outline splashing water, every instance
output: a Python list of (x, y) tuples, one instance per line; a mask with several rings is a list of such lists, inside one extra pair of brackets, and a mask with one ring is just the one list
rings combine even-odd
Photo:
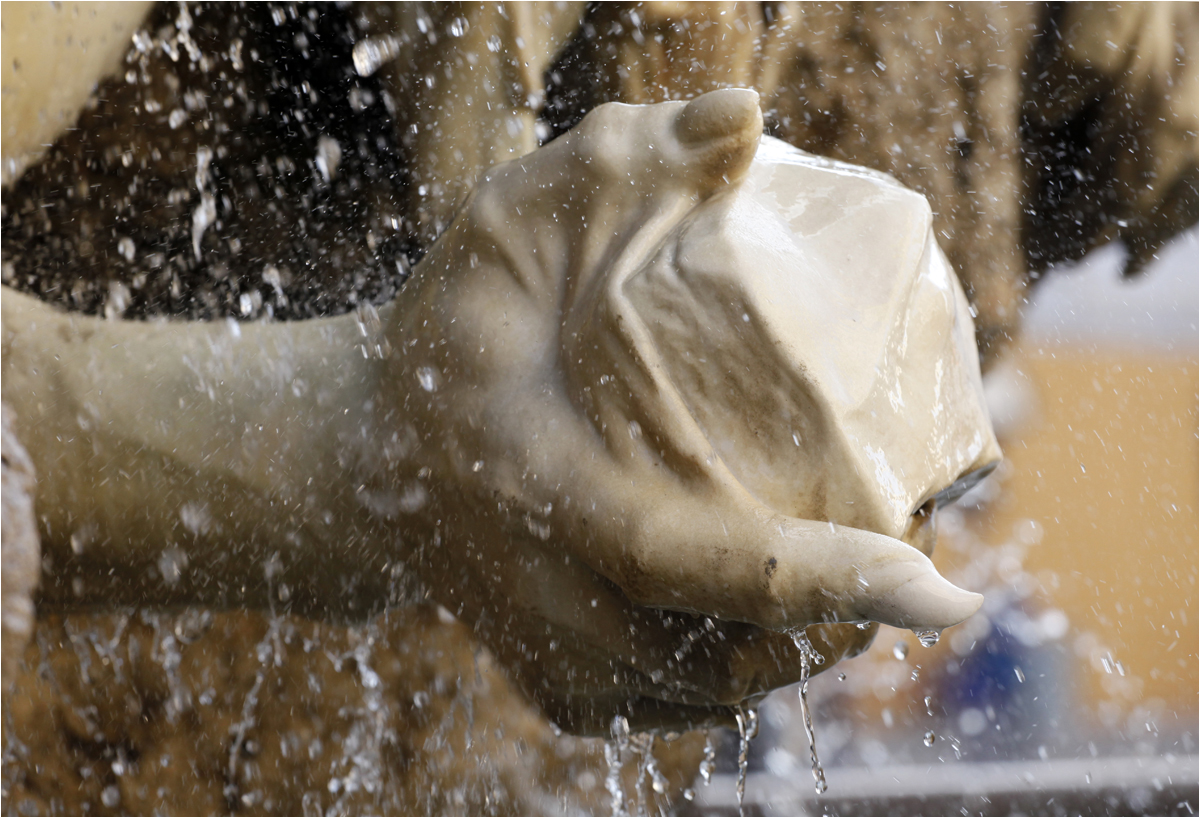
[(195, 176), (195, 182), (201, 200), (192, 214), (192, 238), (194, 255), (197, 261), (201, 260), (201, 244), (205, 231), (216, 219), (216, 202), (213, 193), (208, 190), (208, 185), (211, 181), (211, 174), (210, 165), (213, 158), (213, 151), (207, 147), (200, 147), (197, 151), (197, 168)]
[(187, 627), (181, 628), (182, 617), (171, 627), (164, 616), (157, 612), (145, 611), (141, 618), (153, 626), (154, 634), (150, 656), (163, 668), (167, 680), (168, 694), (165, 710), (169, 724), (175, 724), (180, 716), (192, 707), (192, 694), (181, 673), (182, 654), (176, 632), (184, 632)]
[(792, 638), (801, 655), (801, 674), (799, 691), (802, 719), (809, 746), (811, 766), (816, 794), (824, 794), (828, 787), (816, 746), (815, 733), (811, 713), (807, 699), (808, 686), (812, 665), (824, 663), (824, 657), (814, 649), (805, 631), (801, 630), (793, 633)]
[(356, 643), (351, 652), (363, 689), (362, 707), (356, 709), (354, 722), (342, 745), (342, 758), (335, 762), (334, 770), (343, 774), (331, 776), (326, 789), (337, 798), (329, 811), (335, 814), (345, 814), (350, 810), (349, 799), (357, 792), (362, 791), (377, 797), (383, 791), (385, 767), (383, 756), (384, 745), (396, 739), (388, 721), (389, 714), (386, 702), (382, 694), (380, 677), (370, 665), (374, 646), (378, 638), (377, 625), (373, 623), (362, 629), (351, 629), (351, 637)]
[(664, 795), (669, 787), (669, 782), (660, 769), (653, 752), (655, 734), (648, 732), (641, 732), (630, 737), (629, 746), (640, 757), (637, 769), (636, 792), (639, 815), (646, 814), (646, 809), (651, 803), (650, 796), (647, 790), (647, 785), (658, 795)]
[(711, 782), (712, 776), (715, 770), (715, 760), (716, 750), (710, 733), (706, 730), (705, 735), (705, 741), (704, 754), (699, 767), (699, 773), (705, 785), (708, 786)]
[(737, 782), (737, 798), (740, 817), (745, 815), (744, 808), (745, 789), (748, 769), (748, 754), (752, 740), (756, 737), (758, 730), (758, 714), (756, 709), (750, 708), (743, 710), (739, 706), (736, 717), (739, 733), (738, 767)]
[[(233, 738), (230, 747), (225, 788), (224, 793), (226, 798), (232, 801), (238, 796), (239, 788), (237, 783), (241, 777), (238, 773), (239, 762), (243, 757), (243, 749), (246, 745), (247, 733), (257, 720), (255, 714), (261, 689), (266, 677), (266, 668), (272, 665), (278, 666), (282, 664), (282, 651), (276, 649), (279, 637), (280, 618), (272, 615), (269, 620), (268, 628), (262, 639), (256, 646), (256, 653), (259, 663), (254, 682), (243, 703), (240, 720), (231, 727)], [(240, 801), (248, 807), (256, 802), (256, 793), (248, 792), (241, 795)]]
[(608, 768), (605, 785), (611, 799), (611, 815), (616, 816), (626, 816), (625, 797), (620, 778), (622, 754), (627, 750), (629, 743), (629, 727), (627, 719), (619, 715), (613, 718), (610, 728), (612, 738), (605, 743), (604, 753)]
[(317, 168), (326, 184), (336, 179), (343, 155), (341, 147), (337, 140), (323, 134), (318, 140), (315, 162)]

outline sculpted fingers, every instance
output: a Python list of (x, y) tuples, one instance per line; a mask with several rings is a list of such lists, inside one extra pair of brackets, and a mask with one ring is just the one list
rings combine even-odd
[(432, 248), (420, 272), (437, 285), (447, 276), (473, 280), (488, 277), (488, 286), (518, 290), (547, 313), (581, 298), (624, 258), (636, 257), (654, 247), (691, 207), (718, 190), (742, 180), (753, 160), (764, 128), (756, 92), (744, 89), (729, 89), (708, 93), (692, 101), (640, 106), (611, 103), (595, 108), (578, 127), (550, 144), (519, 159), (493, 167), (482, 178), (453, 225)]
[(791, 521), (791, 530), (778, 542), (782, 545), (796, 544), (795, 556), (777, 590), (783, 599), (793, 588), (803, 593), (814, 577), (813, 566), (821, 565), (821, 594), (826, 597), (833, 621), (872, 621), (915, 630), (941, 630), (963, 621), (977, 611), (984, 601), (982, 596), (959, 588), (941, 576), (928, 557), (899, 540), (871, 532), (810, 521)]
[(757, 92), (747, 89), (725, 89), (707, 93), (691, 101), (645, 106), (634, 106), (615, 103), (599, 106), (583, 120), (579, 127), (564, 138), (578, 157), (602, 177), (620, 181), (626, 191), (638, 193), (676, 191), (704, 198), (721, 187), (741, 180), (753, 160), (764, 128)]
[(703, 95), (690, 102), (682, 109), (674, 123), (674, 135), (682, 146), (689, 151), (689, 165), (700, 172), (696, 175), (706, 186), (702, 192), (708, 192), (720, 185), (740, 180), (749, 168), (763, 130), (763, 121), (757, 92), (747, 89), (724, 89)]
[(623, 517), (609, 534), (594, 541), (593, 566), (621, 586), (636, 604), (682, 610), (756, 624), (774, 630), (788, 630), (822, 622), (874, 621), (915, 630), (940, 630), (963, 621), (981, 607), (982, 596), (959, 589), (940, 575), (927, 557), (899, 540), (864, 530), (781, 516), (745, 497), (745, 503), (657, 501), (654, 490), (640, 492), (640, 523), (629, 524), (633, 515)]

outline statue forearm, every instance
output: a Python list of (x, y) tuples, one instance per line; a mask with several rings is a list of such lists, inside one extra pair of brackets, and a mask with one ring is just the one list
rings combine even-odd
[(380, 552), (371, 499), (397, 470), (383, 461), (406, 454), (400, 435), (374, 435), (380, 339), (361, 315), (298, 323), (110, 322), (63, 313), (5, 288), (3, 392), (40, 475), (37, 506), (47, 565), (43, 597), (54, 604), (199, 603), (266, 605), (285, 598), (304, 609), (309, 594), (313, 606), (353, 614), (355, 584), (371, 573)]

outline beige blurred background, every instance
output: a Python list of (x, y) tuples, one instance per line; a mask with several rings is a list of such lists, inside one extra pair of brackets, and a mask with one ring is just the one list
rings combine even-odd
[[(983, 541), (999, 545), (1027, 518), (1042, 526), (1042, 541), (1027, 551), (1023, 567), (1070, 620), (1085, 696), (1096, 703), (1112, 697), (1163, 702), (1171, 710), (1195, 715), (1197, 688), (1197, 498), (1197, 233), (1192, 231), (1175, 240), (1142, 277), (1122, 282), (1117, 274), (1121, 248), (1110, 245), (1044, 283), (1027, 312), (1023, 339), (1011, 352), (1010, 371), (1024, 375), (1029, 394), (1028, 416), (1013, 429), (1006, 450), (1011, 468), (1001, 496), (974, 522)], [(1127, 673), (1108, 673), (1103, 662), (1109, 650)]]

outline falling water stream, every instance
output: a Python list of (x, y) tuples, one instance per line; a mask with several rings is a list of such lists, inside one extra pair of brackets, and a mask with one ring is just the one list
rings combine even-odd
[(621, 772), (622, 757), (629, 746), (630, 729), (627, 719), (619, 715), (613, 718), (610, 728), (611, 738), (605, 743), (604, 752), (607, 768), (605, 786), (610, 796), (611, 804), (611, 815), (622, 816), (627, 814), (625, 806), (625, 797), (620, 776)]
[(793, 633), (793, 640), (801, 655), (801, 674), (799, 688), (799, 696), (803, 723), (809, 746), (810, 760), (816, 794), (823, 794), (828, 787), (816, 746), (816, 741), (810, 708), (808, 702), (808, 687), (812, 666), (823, 664), (824, 658), (812, 645), (805, 631), (801, 630)]
[(758, 733), (759, 722), (757, 709), (751, 708), (743, 709), (739, 707), (736, 714), (736, 718), (739, 734), (739, 745), (737, 761), (737, 783), (736, 787), (739, 815), (744, 815), (744, 808), (745, 790), (748, 768), (748, 757), (751, 743)]
[[(617, 715), (610, 722), (610, 739), (605, 742), (604, 753), (607, 769), (605, 786), (610, 798), (611, 814), (615, 816), (628, 815), (627, 796), (621, 778), (623, 763), (628, 755), (633, 755), (637, 760), (634, 795), (639, 815), (644, 814), (652, 799), (647, 787), (657, 796), (663, 796), (669, 791), (670, 783), (662, 771), (654, 754), (655, 732), (631, 733), (627, 717)], [(705, 751), (705, 759), (711, 762), (715, 752), (709, 743)], [(702, 762), (701, 775), (705, 774)], [(667, 739), (671, 738), (675, 734), (668, 734)]]

